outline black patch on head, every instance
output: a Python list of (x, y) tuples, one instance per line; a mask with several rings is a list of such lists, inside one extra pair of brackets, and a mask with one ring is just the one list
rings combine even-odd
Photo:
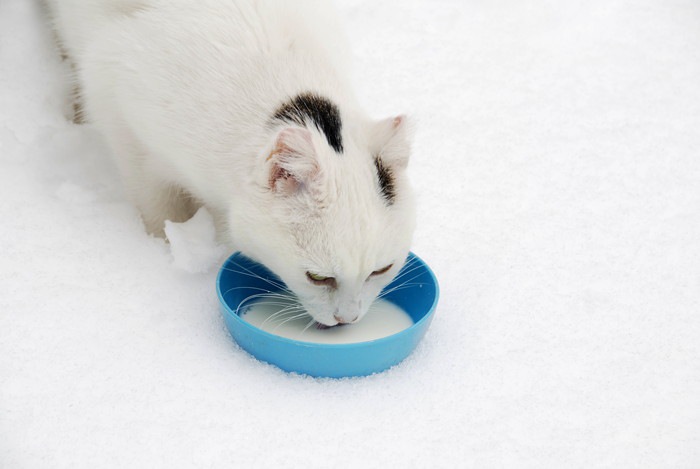
[(341, 133), (342, 125), (339, 109), (328, 99), (312, 93), (304, 93), (297, 96), (290, 101), (283, 104), (274, 114), (274, 119), (283, 121), (292, 122), (297, 124), (303, 126), (310, 121), (324, 134), (330, 146), (338, 153), (343, 153), (343, 146)]
[(396, 197), (394, 179), (393, 175), (390, 169), (384, 165), (382, 161), (379, 157), (375, 157), (374, 161), (377, 172), (380, 190), (382, 196), (390, 206), (394, 203)]

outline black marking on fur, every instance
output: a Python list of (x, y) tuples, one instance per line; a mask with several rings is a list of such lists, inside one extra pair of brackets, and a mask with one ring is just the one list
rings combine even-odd
[(343, 153), (343, 145), (341, 133), (342, 123), (338, 107), (328, 99), (313, 93), (302, 93), (294, 98), (290, 101), (283, 104), (274, 114), (274, 119), (291, 122), (303, 126), (310, 121), (324, 134), (330, 146), (338, 153)]
[(374, 161), (377, 172), (380, 190), (383, 197), (389, 205), (393, 204), (396, 198), (394, 178), (390, 168), (386, 167), (379, 157), (375, 157)]

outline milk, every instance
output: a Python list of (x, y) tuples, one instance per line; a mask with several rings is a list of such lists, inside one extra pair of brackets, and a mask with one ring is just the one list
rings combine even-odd
[[(241, 313), (241, 318), (253, 325), (270, 333), (291, 339), (300, 341), (333, 344), (353, 343), (374, 340), (397, 333), (413, 325), (413, 321), (409, 315), (400, 308), (392, 303), (385, 300), (376, 300), (369, 309), (367, 313), (358, 323), (334, 327), (326, 329), (317, 329), (310, 316), (303, 311), (294, 297), (290, 295), (271, 299), (265, 299), (253, 304)], [(285, 308), (289, 308), (285, 312), (272, 316)]]

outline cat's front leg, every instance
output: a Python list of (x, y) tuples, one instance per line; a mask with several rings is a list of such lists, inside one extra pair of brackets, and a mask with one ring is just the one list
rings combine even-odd
[(123, 128), (108, 136), (111, 146), (114, 150), (116, 159), (128, 197), (139, 210), (148, 233), (165, 238), (164, 227), (165, 220), (176, 222), (183, 222), (189, 220), (201, 205), (196, 199), (183, 188), (164, 177), (165, 171), (159, 165), (145, 147), (139, 143), (131, 133)]
[(200, 205), (189, 193), (182, 188), (174, 184), (161, 181), (156, 178), (141, 173), (138, 178), (133, 178), (129, 181), (125, 178), (130, 197), (140, 211), (147, 232), (156, 236), (165, 237), (164, 226), (166, 220), (180, 223), (188, 220), (195, 214)]

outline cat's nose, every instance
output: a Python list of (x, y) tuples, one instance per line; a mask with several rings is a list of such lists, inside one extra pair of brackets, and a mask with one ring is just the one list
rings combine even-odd
[(348, 320), (339, 315), (335, 314), (337, 315), (334, 315), (334, 319), (339, 322), (337, 323), (344, 324), (349, 324), (354, 322), (358, 319), (358, 315), (354, 315), (356, 316), (350, 320)]

